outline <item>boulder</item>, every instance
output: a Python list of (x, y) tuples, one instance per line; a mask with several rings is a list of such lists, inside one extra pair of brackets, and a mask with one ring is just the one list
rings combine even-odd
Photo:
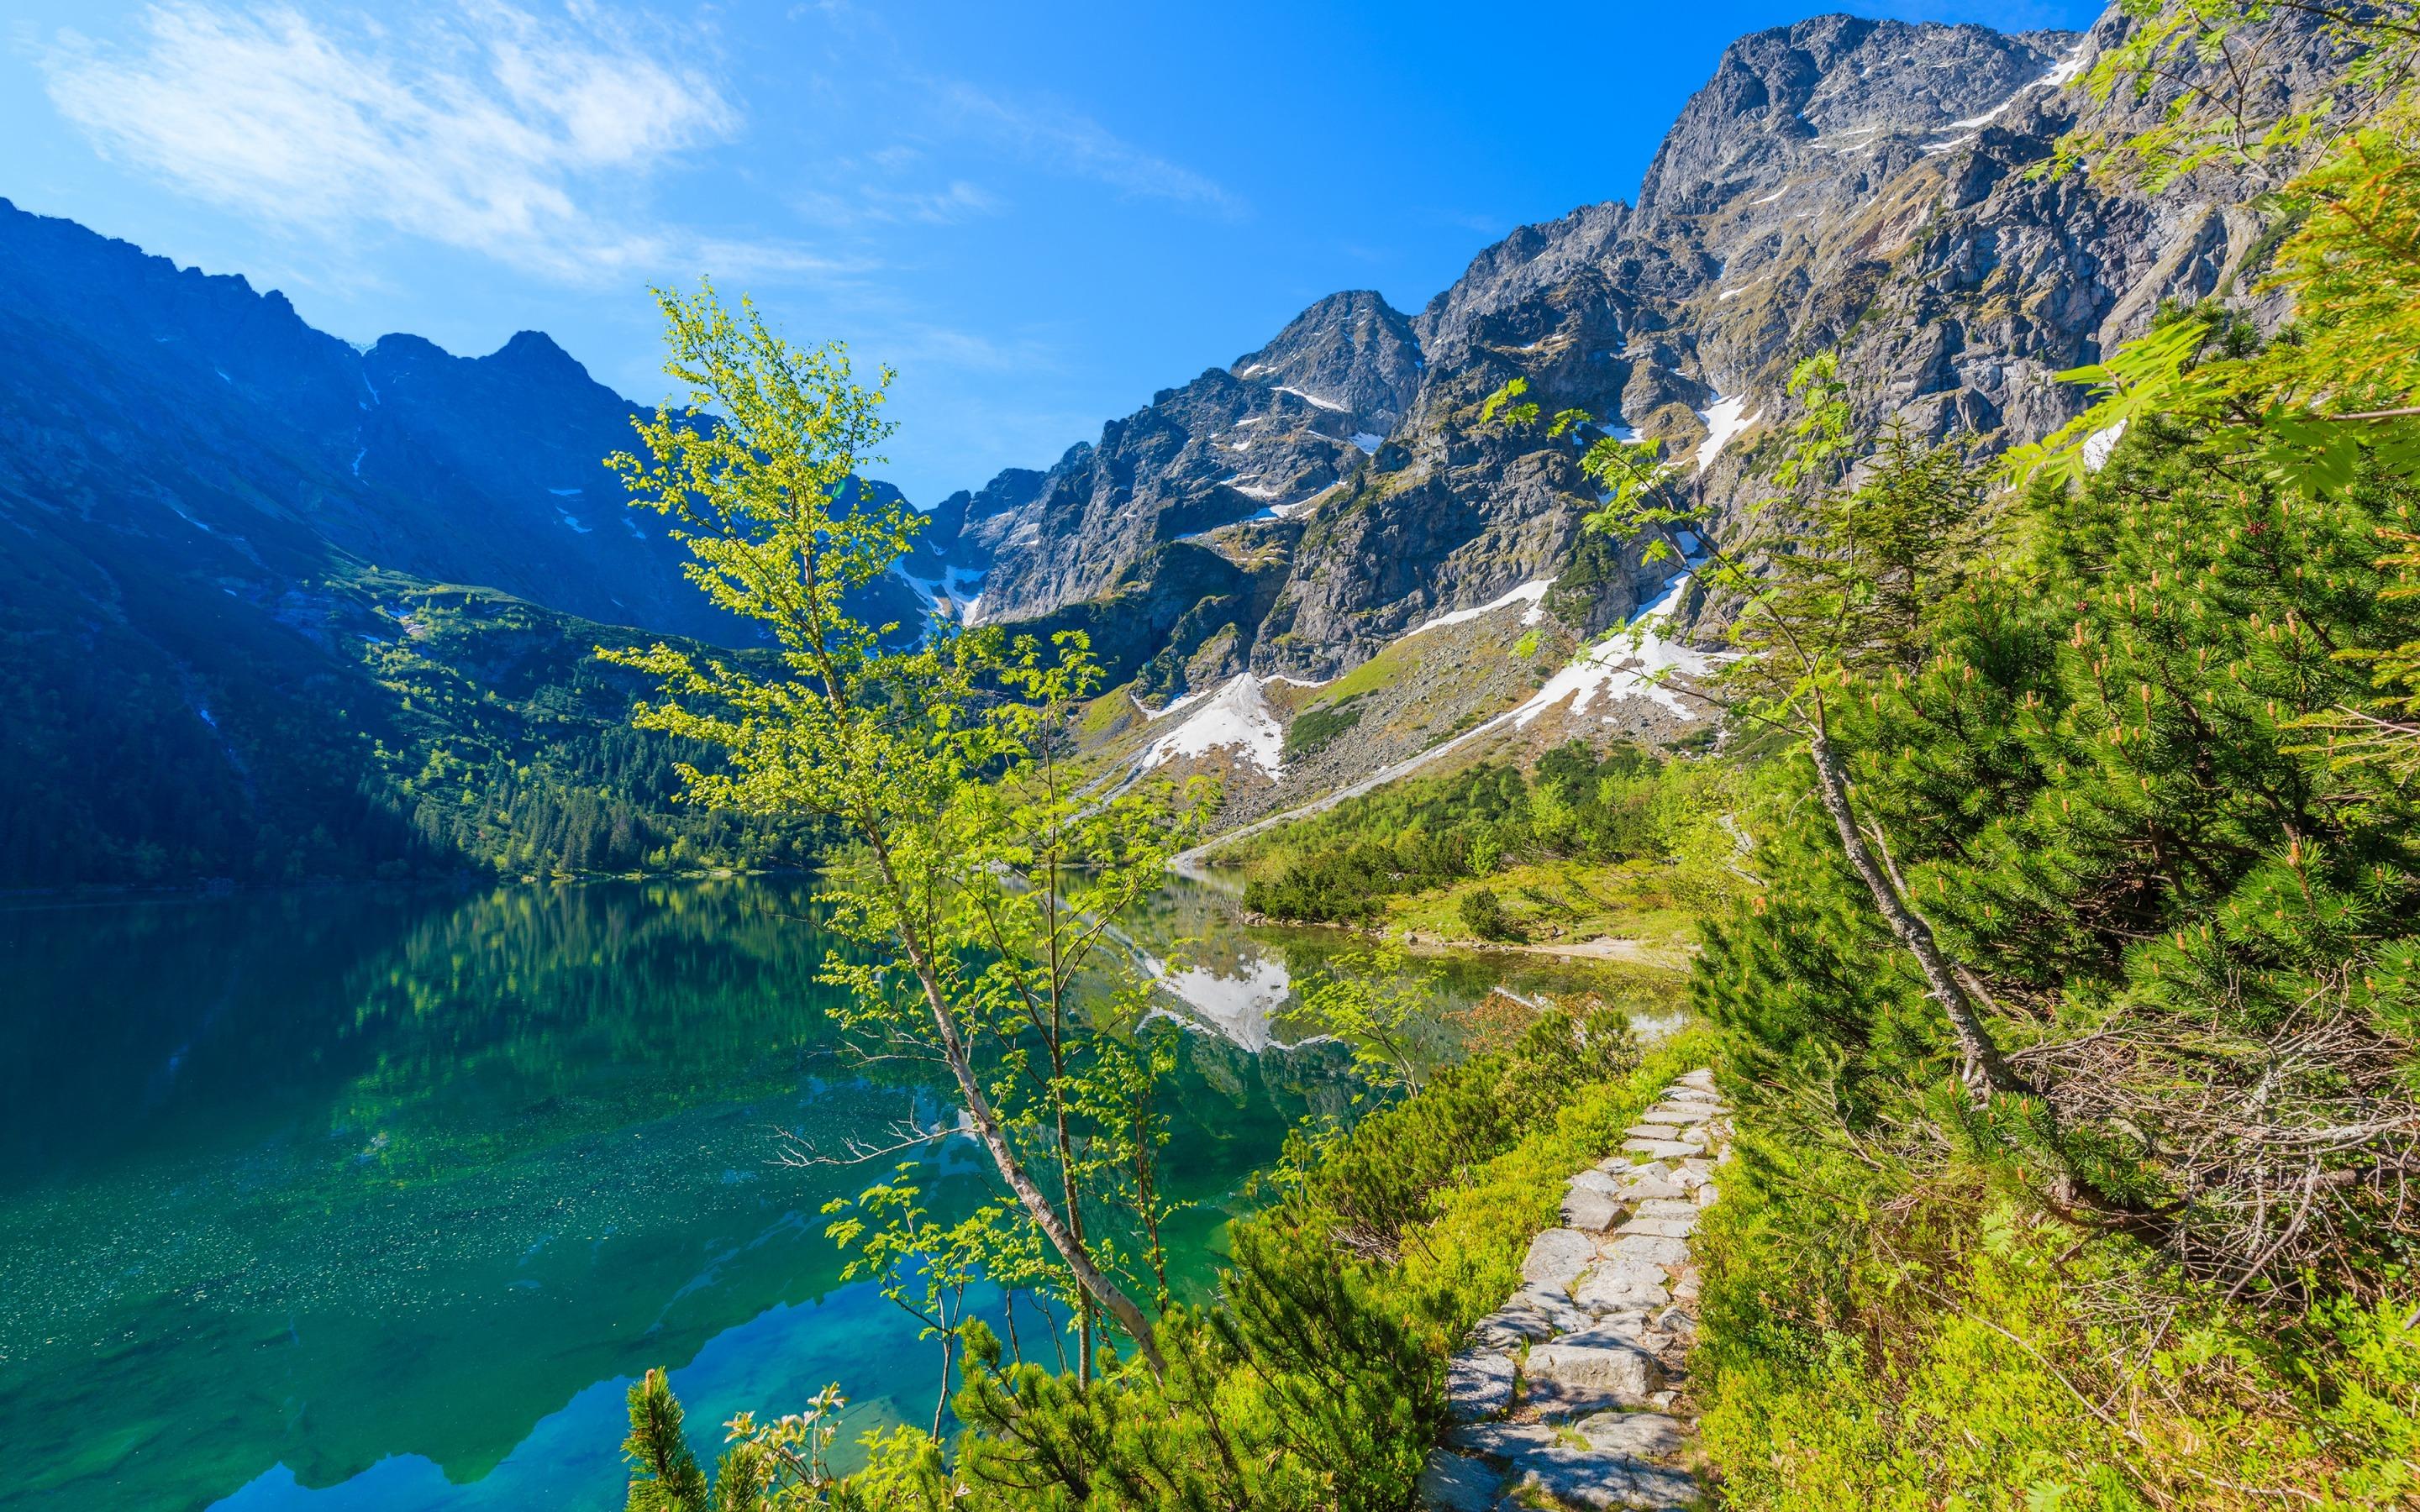
[(1455, 1421), (1469, 1422), (1501, 1415), (1511, 1407), (1518, 1370), (1510, 1355), (1484, 1350), (1469, 1350), (1451, 1357), (1448, 1364), (1446, 1385), (1450, 1414)]
[(1612, 1196), (1591, 1189), (1574, 1187), (1565, 1194), (1560, 1206), (1561, 1221), (1567, 1228), (1598, 1233), (1610, 1228), (1621, 1218), (1624, 1209)]
[(1505, 1478), (1503, 1473), (1481, 1461), (1441, 1448), (1431, 1451), (1418, 1483), (1419, 1504), (1427, 1512), (1487, 1512), (1497, 1504)]
[(1521, 1274), (1525, 1282), (1564, 1291), (1597, 1258), (1597, 1242), (1589, 1235), (1568, 1227), (1544, 1230), (1533, 1240), (1523, 1263)]

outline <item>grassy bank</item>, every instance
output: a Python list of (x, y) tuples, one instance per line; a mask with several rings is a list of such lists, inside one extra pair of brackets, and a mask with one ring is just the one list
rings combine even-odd
[[(1219, 1506), (1396, 1512), (1412, 1504), (1415, 1479), (1443, 1427), (1443, 1361), (1466, 1328), (1513, 1287), (1529, 1238), (1555, 1222), (1565, 1176), (1601, 1157), (1676, 1074), (1701, 1060), (1703, 1037), (1686, 1034), (1643, 1050), (1616, 1012), (1540, 1014), (1511, 1043), (1443, 1070), (1417, 1092), (1351, 1126), (1300, 1134), (1269, 1180), (1269, 1206), (1233, 1228), (1233, 1257), (1212, 1308), (1169, 1307), (1158, 1326), (1169, 1370), (1157, 1377), (1131, 1359), (1094, 1382), (1009, 1353), (981, 1324), (969, 1325), (957, 1415), (964, 1427), (945, 1443), (906, 1427), (874, 1442), (869, 1468), (789, 1504), (903, 1512), (963, 1508)], [(694, 1512), (722, 1504), (681, 1443), (678, 1408), (658, 1374), (631, 1392), (632, 1507)], [(718, 1478), (728, 1486), (774, 1468), (742, 1454), (727, 1457)], [(812, 1455), (815, 1418), (808, 1416), (797, 1446)]]

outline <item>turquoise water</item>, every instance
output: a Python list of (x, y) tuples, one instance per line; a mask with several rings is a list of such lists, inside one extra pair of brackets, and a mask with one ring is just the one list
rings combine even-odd
[[(843, 1285), (818, 1208), (873, 1175), (771, 1165), (777, 1126), (830, 1143), (950, 1105), (932, 1078), (868, 1079), (839, 1054), (813, 973), (830, 947), (802, 881), (759, 880), (414, 892), (354, 891), (0, 910), (0, 1453), (27, 1508), (618, 1508), (624, 1390), (647, 1366), (670, 1366), (702, 1450), (734, 1411), (792, 1411), (834, 1381), (852, 1397), (851, 1428), (931, 1418), (939, 1360), (908, 1319), (864, 1285)], [(1286, 986), (1335, 941), (1244, 931), (1212, 893), (1178, 888), (1137, 930), (1133, 946), (1178, 984), (1170, 1011), (1222, 1031), (1186, 1035), (1168, 1181), (1193, 1207), (1170, 1233), (1184, 1288), (1205, 1287), (1241, 1187), (1305, 1113), (1339, 1110), (1350, 1097), (1339, 1046), (1284, 1047)], [(929, 1161), (926, 1185), (943, 1211), (984, 1194), (973, 1146), (954, 1141)], [(1441, 1003), (1483, 991), (1495, 968), (1463, 962), (1440, 987)], [(1029, 1350), (1049, 1327), (1027, 1301), (1017, 1310)]]

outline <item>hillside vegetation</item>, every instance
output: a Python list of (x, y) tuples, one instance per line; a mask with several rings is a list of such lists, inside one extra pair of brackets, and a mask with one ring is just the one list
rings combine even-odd
[(794, 865), (811, 854), (809, 828), (676, 805), (677, 762), (706, 753), (628, 724), (642, 681), (595, 660), (597, 644), (635, 641), (639, 633), (594, 625), (486, 590), (434, 585), (395, 574), (354, 571), (293, 590), (267, 615), (163, 592), (138, 627), (99, 627), (79, 657), (56, 655), (57, 628), (39, 623), (39, 594), (0, 611), (0, 697), (14, 710), (4, 738), (12, 764), (12, 801), (0, 807), (0, 886), (171, 885), (213, 878), (247, 885), (479, 872), (513, 875)]
[(1576, 741), (1545, 753), (1530, 770), (1493, 763), (1404, 781), (1348, 800), (1331, 810), (1220, 848), (1214, 863), (1243, 872), (1246, 907), (1280, 920), (1410, 928), (1482, 940), (1515, 941), (1550, 933), (1578, 937), (1628, 925), (1669, 934), (1675, 918), (1717, 886), (1693, 859), (1706, 851), (1713, 793), (1729, 779), (1727, 769), (1620, 742), (1601, 753)]

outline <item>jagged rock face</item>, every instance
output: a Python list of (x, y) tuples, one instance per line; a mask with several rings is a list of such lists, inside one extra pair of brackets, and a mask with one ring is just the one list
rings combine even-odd
[[(1667, 444), (1693, 475), (1725, 536), (1752, 529), (1744, 506), (1769, 494), (1789, 367), (1810, 352), (1837, 348), (1862, 422), (2001, 447), (2038, 438), (2076, 413), (2082, 395), (2052, 377), (2144, 332), (2162, 301), (2245, 295), (2242, 268), (2261, 229), (2247, 205), (2266, 186), (2211, 173), (2153, 201), (2084, 178), (2034, 174), (2071, 126), (2124, 133), (2157, 118), (2163, 97), (2097, 105), (2065, 86), (2132, 24), (2113, 10), (2087, 36), (1823, 17), (1743, 38), (1681, 114), (1645, 177), (1637, 208), (1609, 201), (1509, 235), (1408, 323), (1367, 294), (1324, 300), (1233, 370), (1173, 392), (1070, 457), (997, 546), (991, 616), (1039, 612), (1132, 578), (1152, 545), (1257, 513), (1219, 495), (1213, 460), (1279, 383), (1351, 409), (1352, 427), (1389, 425), (1367, 464), (1333, 447), (1348, 426), (1317, 414), (1243, 467), (1288, 530), (1232, 526), (1208, 538), (1227, 550), (1256, 540), (1291, 562), (1261, 624), (1236, 622), (1233, 642), (1259, 673), (1324, 678), (1355, 666), (1408, 625), (1544, 578), (1560, 578), (1551, 606), (1588, 632), (1629, 615), (1668, 575), (1582, 533), (1595, 492), (1575, 467), (1575, 444), (1480, 424), (1480, 403), (1509, 378), (1526, 378), (1547, 409), (1577, 408)], [(2267, 59), (2278, 100), (2316, 97), (2331, 69), (2315, 21), (2287, 17)]]
[(1073, 447), (1047, 473), (1004, 472), (974, 495), (945, 500), (933, 532), (968, 561), (990, 564), (977, 617), (986, 620), (1032, 618), (1109, 592), (1161, 545), (1195, 539), (1239, 520), (1286, 518), (1357, 472), (1385, 437), (1398, 426), (1420, 378), (1418, 347), (1409, 320), (1371, 291), (1334, 295), (1307, 309), (1264, 347), (1155, 397), (1150, 406), (1105, 426), (1098, 443)]
[(1370, 432), (1384, 438), (1401, 421), (1420, 381), (1420, 345), (1410, 321), (1372, 291), (1351, 291), (1330, 296), (1309, 307), (1265, 346), (1238, 359), (1229, 369), (1239, 378), (1294, 392), (1315, 405), (1371, 423)]

